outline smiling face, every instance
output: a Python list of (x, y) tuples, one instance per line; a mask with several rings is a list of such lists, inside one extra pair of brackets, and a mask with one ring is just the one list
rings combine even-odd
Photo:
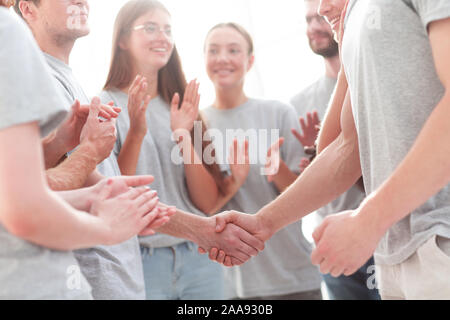
[(339, 31), (341, 14), (344, 9), (347, 0), (321, 0), (320, 4), (319, 11), (318, 11), (320, 15), (326, 17), (326, 18), (332, 29), (336, 35)]
[(206, 65), (207, 73), (216, 88), (230, 88), (243, 85), (246, 73), (251, 69), (254, 61), (254, 57), (250, 50), (250, 45), (244, 36), (232, 27), (219, 27), (210, 32), (206, 40), (205, 47)]
[(141, 16), (133, 23), (131, 32), (127, 38), (120, 42), (121, 49), (128, 51), (133, 60), (133, 64), (141, 71), (145, 69), (151, 69), (157, 71), (166, 66), (172, 54), (174, 47), (171, 31), (171, 22), (170, 15), (162, 9), (155, 9)]
[(319, 15), (318, 12), (320, 0), (310, 0), (305, 2), (305, 7), (306, 15), (305, 15), (307, 26), (307, 35), (309, 42), (311, 48), (313, 52), (326, 58), (336, 56), (338, 53), (338, 45), (333, 36), (333, 32), (330, 26), (325, 19), (325, 18)]
[(41, 0), (38, 6), (33, 5), (35, 4), (29, 3), (36, 9), (36, 18), (28, 21), (35, 32), (47, 32), (45, 33), (58, 41), (73, 41), (89, 34), (90, 28), (88, 23), (89, 9), (89, 5), (87, 0)]

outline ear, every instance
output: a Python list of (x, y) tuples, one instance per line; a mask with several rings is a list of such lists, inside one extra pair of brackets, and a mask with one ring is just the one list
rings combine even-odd
[(255, 57), (253, 53), (249, 58), (249, 64), (248, 62), (247, 72), (251, 70), (253, 66), (255, 61)]
[(28, 21), (35, 20), (37, 15), (37, 8), (35, 4), (31, 1), (20, 1), (19, 4), (19, 8), (24, 19), (24, 20), (28, 22)]

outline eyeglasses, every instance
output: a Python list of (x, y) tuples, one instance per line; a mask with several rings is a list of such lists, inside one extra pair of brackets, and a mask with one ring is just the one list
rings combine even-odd
[(163, 33), (167, 38), (172, 39), (172, 32), (171, 27), (160, 27), (159, 25), (152, 23), (146, 23), (148, 24), (139, 25), (134, 27), (133, 30), (139, 30), (143, 29), (147, 35), (154, 37), (159, 33)]

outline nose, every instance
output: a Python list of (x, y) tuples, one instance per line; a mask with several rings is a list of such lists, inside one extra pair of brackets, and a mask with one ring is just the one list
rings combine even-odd
[(217, 61), (219, 62), (223, 62), (225, 63), (229, 61), (229, 57), (226, 51), (227, 50), (220, 50), (219, 54), (217, 56)]
[(321, 0), (320, 3), (318, 11), (318, 14), (322, 16), (326, 16), (327, 14), (330, 10), (330, 5), (329, 1), (331, 0)]

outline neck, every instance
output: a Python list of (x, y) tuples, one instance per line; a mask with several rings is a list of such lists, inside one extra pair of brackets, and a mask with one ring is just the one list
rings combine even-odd
[(216, 88), (216, 98), (213, 106), (218, 109), (232, 109), (246, 102), (248, 99), (243, 90), (243, 85), (238, 87), (224, 89), (220, 88)]
[(71, 52), (75, 44), (75, 40), (52, 39), (46, 35), (37, 35), (35, 32), (35, 37), (38, 44), (42, 51), (62, 61), (68, 65)]
[[(133, 72), (133, 76), (132, 79), (134, 80), (138, 75), (143, 76), (146, 78), (147, 84), (147, 94), (151, 96), (152, 99), (158, 96), (158, 71), (156, 70), (147, 70), (137, 69)], [(126, 88), (122, 90), (127, 94), (131, 86), (131, 82), (130, 85)]]
[(326, 76), (328, 77), (337, 79), (339, 71), (340, 71), (341, 64), (340, 62), (339, 55), (335, 55), (337, 56), (326, 58), (324, 60), (325, 64)]

